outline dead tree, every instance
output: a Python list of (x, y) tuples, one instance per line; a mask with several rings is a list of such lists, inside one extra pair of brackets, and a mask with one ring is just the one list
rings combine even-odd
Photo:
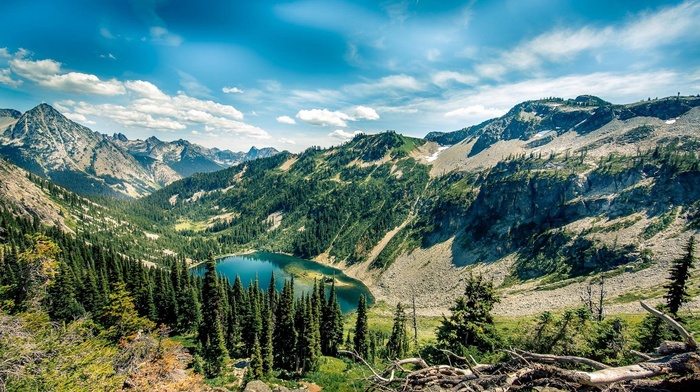
[[(362, 358), (355, 353), (347, 351), (339, 351), (339, 353), (353, 356), (364, 363), (372, 372), (370, 390), (415, 391), (490, 391), (527, 390), (547, 386), (565, 390), (651, 390), (672, 385), (673, 389), (696, 386), (700, 379), (700, 356), (697, 343), (691, 334), (672, 318), (642, 303), (642, 307), (676, 329), (683, 338), (685, 342), (665, 342), (653, 354), (635, 353), (641, 361), (633, 365), (614, 367), (586, 358), (571, 356), (546, 355), (514, 349), (505, 350), (512, 359), (493, 365), (478, 364), (474, 361), (443, 350), (448, 355), (455, 358), (463, 366), (445, 365), (428, 365), (422, 358), (409, 358), (392, 362), (383, 372), (377, 372)], [(672, 378), (658, 378), (669, 375), (680, 376)]]

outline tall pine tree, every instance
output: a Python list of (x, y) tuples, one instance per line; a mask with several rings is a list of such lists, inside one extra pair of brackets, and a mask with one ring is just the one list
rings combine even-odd
[(199, 327), (198, 338), (202, 348), (201, 356), (204, 362), (204, 372), (206, 377), (211, 378), (218, 377), (222, 372), (228, 353), (225, 346), (223, 329), (222, 324), (223, 312), (222, 305), (223, 301), (221, 291), (219, 287), (219, 280), (216, 271), (216, 263), (211, 254), (206, 263), (206, 272), (204, 278), (202, 292), (203, 299), (202, 320)]
[(343, 342), (343, 315), (339, 304), (337, 298), (335, 290), (335, 282), (333, 282), (330, 291), (328, 299), (323, 309), (321, 325), (321, 347), (324, 355), (335, 356), (339, 347)]
[(294, 300), (293, 278), (291, 282), (285, 281), (281, 296), (277, 308), (276, 322), (274, 333), (275, 355), (275, 362), (277, 367), (290, 371), (294, 371), (296, 366), (295, 355), (295, 351), (297, 344), (297, 332), (295, 328), (294, 317), (295, 313)]
[(406, 329), (406, 315), (403, 307), (401, 303), (397, 303), (391, 335), (387, 343), (386, 348), (387, 357), (390, 359), (401, 358), (407, 354), (409, 349), (409, 341)]
[(364, 358), (368, 358), (369, 352), (369, 334), (367, 317), (366, 300), (364, 294), (361, 294), (358, 302), (357, 313), (357, 318), (355, 326), (355, 333), (353, 341), (354, 349), (358, 355)]
[(694, 265), (695, 241), (694, 236), (691, 236), (686, 247), (686, 252), (684, 256), (673, 261), (670, 270), (669, 282), (663, 287), (668, 290), (665, 296), (669, 313), (675, 316), (680, 308), (690, 297), (687, 288), (687, 284), (690, 277), (690, 271)]

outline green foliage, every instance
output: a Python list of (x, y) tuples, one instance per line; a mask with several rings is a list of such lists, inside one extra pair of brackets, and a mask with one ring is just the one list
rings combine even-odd
[(491, 281), (486, 281), (481, 275), (477, 276), (470, 275), (466, 283), (465, 294), (457, 299), (455, 303), (450, 309), (451, 314), (449, 318), (444, 316), (436, 334), (438, 342), (441, 346), (458, 354), (465, 354), (471, 347), (483, 352), (492, 351), (500, 345), (500, 338), (495, 328), (491, 312), (495, 303), (499, 301)]
[(687, 285), (690, 278), (690, 271), (694, 268), (695, 254), (695, 237), (691, 236), (686, 247), (684, 256), (673, 261), (669, 273), (668, 283), (663, 286), (668, 290), (664, 297), (666, 301), (667, 308), (670, 314), (675, 316), (683, 303), (687, 302), (690, 298)]
[(117, 282), (109, 295), (100, 317), (100, 322), (106, 329), (103, 333), (106, 338), (116, 342), (141, 330), (149, 331), (155, 327), (155, 323), (143, 317), (139, 317), (134, 305), (133, 299), (126, 290), (126, 285), (121, 282)]
[(406, 329), (406, 315), (403, 306), (398, 302), (394, 316), (394, 321), (391, 334), (386, 346), (386, 357), (390, 359), (395, 358), (402, 358), (409, 352), (409, 341)]
[(209, 378), (218, 377), (221, 373), (225, 364), (228, 353), (225, 346), (223, 331), (223, 300), (219, 286), (219, 280), (216, 274), (216, 263), (211, 255), (206, 264), (207, 270), (204, 279), (202, 291), (202, 296), (204, 300), (202, 312), (202, 322), (199, 327), (198, 335), (198, 339), (202, 349), (201, 356), (204, 362), (204, 374)]
[(365, 296), (361, 293), (358, 303), (357, 312), (357, 316), (354, 330), (353, 347), (356, 353), (362, 357), (369, 357), (369, 328), (367, 320), (367, 308)]

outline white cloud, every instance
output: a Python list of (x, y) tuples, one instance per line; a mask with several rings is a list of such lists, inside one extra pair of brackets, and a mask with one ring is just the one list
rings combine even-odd
[(363, 119), (370, 120), (376, 120), (380, 118), (380, 117), (374, 109), (369, 107), (359, 106), (354, 109), (354, 119), (357, 120)]
[(276, 141), (283, 144), (294, 145), (296, 145), (296, 141), (288, 138), (283, 138), (283, 137), (281, 138), (277, 138)]
[(374, 82), (364, 83), (360, 83), (346, 86), (342, 89), (349, 93), (360, 95), (385, 94), (389, 91), (394, 91), (398, 90), (403, 91), (421, 91), (425, 86), (414, 77), (403, 74), (397, 74), (384, 77)]
[(344, 131), (339, 129), (332, 132), (328, 134), (329, 137), (342, 140), (349, 140), (356, 136), (357, 135), (363, 133), (362, 131), (356, 131), (352, 133)]
[(36, 82), (47, 79), (58, 74), (61, 68), (61, 63), (50, 59), (34, 61), (30, 60), (25, 60), (17, 54), (14, 59), (10, 60), (9, 64), (13, 72), (22, 77), (30, 80)]
[(281, 117), (277, 117), (276, 120), (279, 123), (288, 124), (292, 125), (296, 124), (296, 121), (292, 118), (288, 116), (279, 116)]
[(432, 75), (432, 80), (434, 84), (442, 88), (446, 87), (453, 82), (462, 84), (469, 85), (475, 84), (479, 80), (475, 75), (465, 74), (453, 71), (441, 71)]
[(496, 108), (487, 108), (482, 105), (473, 105), (465, 107), (456, 109), (445, 113), (445, 117), (498, 117), (506, 113), (508, 111)]
[(170, 98), (161, 91), (158, 87), (148, 81), (136, 80), (134, 81), (126, 81), (124, 84), (126, 88), (138, 94), (142, 97), (155, 100), (166, 100)]
[(0, 58), (10, 58), (11, 56), (7, 48), (5, 46), (4, 48), (0, 48)]
[(330, 111), (327, 109), (314, 109), (310, 110), (300, 110), (295, 117), (302, 121), (312, 125), (323, 126), (329, 125), (343, 127), (347, 127), (347, 121), (351, 121), (354, 119), (343, 112), (337, 111)]
[(620, 34), (622, 43), (633, 48), (649, 48), (676, 42), (680, 40), (689, 39), (697, 40), (700, 36), (700, 30), (698, 30), (697, 22), (700, 18), (700, 3), (696, 1), (687, 1), (674, 7), (666, 7), (655, 13), (644, 13), (636, 17), (629, 23), (621, 29)]
[(158, 26), (150, 27), (150, 33), (151, 41), (161, 45), (172, 46), (178, 46), (182, 43), (182, 39), (179, 35), (171, 33), (167, 28)]
[(222, 90), (223, 92), (228, 94), (235, 93), (243, 93), (244, 91), (236, 87), (223, 87)]
[(17, 87), (23, 83), (23, 81), (21, 80), (16, 80), (11, 77), (11, 71), (8, 67), (7, 69), (0, 69), (0, 84), (3, 84), (12, 87)]
[(545, 62), (562, 62), (571, 61), (583, 53), (591, 53), (594, 58), (601, 60), (601, 55), (594, 52), (607, 49), (638, 54), (640, 49), (653, 50), (663, 48), (663, 46), (686, 41), (700, 41), (700, 31), (697, 27), (697, 21), (700, 17), (700, 4), (696, 1), (688, 1), (676, 6), (663, 8), (656, 12), (649, 12), (632, 15), (627, 22), (617, 26), (584, 26), (580, 28), (558, 28), (544, 33), (530, 40), (523, 42), (509, 51), (503, 51), (494, 59), (475, 65), (475, 72), (484, 77), (497, 79), (511, 70), (528, 70), (538, 68)]
[(103, 81), (94, 75), (76, 72), (61, 73), (61, 63), (51, 59), (37, 60), (38, 61), (24, 59), (28, 52), (20, 50), (9, 63), (13, 72), (22, 77), (32, 81), (43, 87), (55, 90), (72, 93), (81, 93), (108, 96), (120, 95), (125, 93), (125, 89), (121, 82), (114, 79)]
[(84, 115), (76, 113), (64, 112), (63, 115), (72, 121), (90, 125), (95, 124), (95, 122), (87, 119)]
[(46, 79), (36, 82), (41, 86), (60, 91), (74, 93), (79, 93), (108, 96), (120, 95), (125, 93), (125, 89), (121, 82), (114, 79), (103, 81), (94, 75), (75, 72), (58, 75), (54, 75)]

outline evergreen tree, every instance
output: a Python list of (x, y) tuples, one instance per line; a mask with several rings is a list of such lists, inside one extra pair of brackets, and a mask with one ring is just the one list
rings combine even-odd
[(223, 314), (222, 304), (223, 300), (219, 285), (219, 280), (216, 271), (216, 263), (211, 254), (206, 263), (206, 271), (203, 284), (202, 293), (203, 298), (202, 321), (200, 324), (198, 332), (198, 339), (202, 346), (202, 351), (201, 356), (204, 362), (204, 373), (206, 377), (211, 378), (218, 377), (222, 372), (228, 353), (225, 346), (222, 322)]
[(252, 375), (252, 378), (258, 380), (263, 378), (264, 367), (263, 362), (263, 358), (261, 352), (261, 348), (259, 340), (255, 337), (250, 358), (250, 367), (249, 371)]
[(275, 362), (278, 367), (290, 371), (295, 370), (296, 363), (295, 358), (295, 351), (297, 344), (297, 332), (295, 328), (294, 317), (295, 313), (294, 300), (293, 279), (291, 282), (285, 281), (280, 300), (277, 307), (277, 313), (274, 333), (275, 355)]
[(107, 329), (104, 333), (105, 337), (117, 342), (123, 337), (133, 334), (140, 330), (152, 330), (156, 325), (151, 321), (142, 317), (139, 317), (132, 298), (126, 289), (126, 285), (122, 281), (117, 281), (103, 309), (101, 317), (101, 323)]
[(669, 282), (663, 287), (668, 290), (665, 296), (668, 312), (675, 316), (683, 303), (687, 302), (690, 297), (687, 288), (687, 284), (690, 277), (690, 271), (694, 265), (695, 241), (694, 236), (691, 236), (686, 247), (686, 252), (684, 256), (673, 261), (670, 270)]
[(261, 342), (261, 351), (263, 367), (263, 373), (265, 376), (269, 376), (273, 370), (274, 362), (273, 333), (274, 326), (269, 301), (265, 301), (262, 314), (263, 324)]
[(76, 318), (81, 316), (85, 313), (85, 309), (76, 299), (74, 280), (73, 273), (66, 263), (62, 262), (59, 265), (59, 271), (55, 280), (48, 290), (48, 295), (45, 300), (45, 306), (50, 317), (54, 320), (66, 322), (72, 321)]
[(357, 317), (355, 327), (355, 333), (353, 341), (354, 351), (363, 358), (367, 358), (369, 354), (369, 336), (366, 308), (366, 300), (364, 294), (361, 294), (358, 302), (357, 313)]
[(392, 332), (386, 347), (386, 354), (389, 359), (401, 358), (407, 354), (409, 350), (409, 341), (406, 329), (406, 315), (403, 307), (401, 303), (398, 303), (396, 308), (392, 330)]
[(482, 351), (492, 351), (498, 344), (500, 340), (495, 329), (491, 312), (494, 305), (498, 300), (492, 282), (485, 281), (482, 276), (475, 277), (470, 275), (466, 287), (464, 296), (458, 298), (454, 306), (450, 308), (451, 314), (449, 318), (444, 317), (437, 331), (437, 341), (444, 347), (458, 354), (464, 354), (469, 347), (475, 347)]
[(313, 313), (314, 309), (313, 299), (305, 294), (298, 302), (298, 306), (296, 307), (295, 326), (298, 332), (297, 354), (298, 370), (303, 374), (309, 371), (313, 371), (317, 369), (320, 356), (320, 339), (318, 325), (316, 318)]
[(324, 307), (321, 324), (321, 347), (324, 355), (335, 356), (340, 346), (343, 342), (343, 315), (339, 304), (337, 298), (335, 290), (335, 283), (333, 280), (328, 299)]
[[(648, 312), (638, 327), (637, 340), (640, 346), (640, 350), (643, 352), (653, 352), (659, 347), (662, 342), (666, 341), (673, 340), (677, 334), (671, 327), (660, 318)], [(655, 308), (662, 312), (666, 311), (664, 304), (660, 304)]]

